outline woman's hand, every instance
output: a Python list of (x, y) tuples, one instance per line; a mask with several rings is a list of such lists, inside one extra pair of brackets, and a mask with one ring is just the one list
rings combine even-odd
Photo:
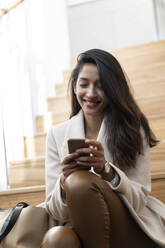
[[(93, 167), (94, 171), (99, 174), (101, 173), (103, 169), (106, 162), (104, 154), (104, 149), (100, 142), (97, 141), (93, 139), (87, 139), (86, 138), (85, 143), (89, 145), (89, 148), (83, 148), (76, 150), (76, 153), (80, 155), (76, 158), (75, 159), (77, 163), (77, 165), (89, 168), (89, 167)], [(83, 156), (83, 154), (86, 154), (86, 156)]]
[(79, 153), (75, 152), (76, 153), (72, 153), (66, 156), (62, 162), (61, 167), (62, 165), (62, 170), (63, 176), (61, 178), (61, 182), (63, 186), (64, 181), (69, 175), (75, 171), (80, 170), (90, 170), (91, 167), (89, 165), (87, 166), (79, 165), (76, 160), (80, 155)]

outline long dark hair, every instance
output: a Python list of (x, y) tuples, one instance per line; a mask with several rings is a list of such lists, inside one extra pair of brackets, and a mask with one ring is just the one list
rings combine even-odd
[(78, 113), (81, 108), (77, 100), (76, 96), (74, 92), (74, 87), (76, 84), (78, 76), (84, 64), (91, 63), (97, 66), (98, 71), (102, 88), (109, 102), (106, 111), (106, 116), (105, 120), (106, 126), (106, 142), (110, 152), (113, 159), (113, 163), (121, 167), (126, 166), (135, 166), (137, 154), (143, 154), (143, 141), (141, 133), (143, 133), (149, 146), (151, 147), (155, 146), (158, 142), (155, 137), (150, 127), (147, 119), (138, 106), (134, 99), (132, 95), (125, 76), (123, 71), (119, 63), (113, 55), (105, 51), (98, 49), (92, 49), (80, 54), (77, 59), (77, 65), (73, 70), (69, 82), (71, 102), (71, 111), (70, 118)]

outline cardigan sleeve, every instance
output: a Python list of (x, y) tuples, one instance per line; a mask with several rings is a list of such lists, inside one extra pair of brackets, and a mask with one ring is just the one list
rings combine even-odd
[(150, 167), (149, 145), (144, 137), (144, 134), (142, 135), (143, 139), (143, 154), (139, 154), (137, 157), (136, 163), (135, 167), (131, 168), (127, 168), (129, 169), (127, 171), (123, 171), (116, 166), (112, 164), (111, 165), (120, 178), (119, 183), (119, 184), (115, 186), (110, 183), (112, 182), (107, 182), (113, 190), (117, 191), (123, 200), (131, 206), (136, 212), (136, 213), (140, 213), (140, 212), (147, 203), (149, 194), (151, 189)]
[(68, 219), (68, 215), (67, 206), (65, 202), (62, 197), (61, 191), (60, 178), (62, 171), (61, 172), (61, 167), (60, 160), (54, 135), (53, 131), (52, 127), (47, 134), (46, 145), (46, 161), (45, 165), (46, 177), (46, 209), (50, 215), (51, 214), (56, 220), (61, 221), (67, 221)]

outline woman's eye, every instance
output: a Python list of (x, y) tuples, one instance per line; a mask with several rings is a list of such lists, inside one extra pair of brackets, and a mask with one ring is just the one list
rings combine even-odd
[(83, 84), (85, 83), (81, 84), (80, 83), (80, 87), (84, 88), (87, 87), (87, 84)]

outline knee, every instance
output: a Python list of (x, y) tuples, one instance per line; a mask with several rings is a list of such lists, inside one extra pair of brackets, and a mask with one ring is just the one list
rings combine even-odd
[(72, 248), (80, 248), (80, 243), (78, 238), (76, 234), (71, 228), (62, 226), (57, 226), (59, 227), (54, 227), (49, 230), (45, 235), (44, 240), (43, 238), (43, 243), (42, 247), (45, 248), (67, 248), (65, 247)]
[(83, 194), (84, 193), (89, 192), (91, 189), (96, 188), (100, 186), (102, 180), (96, 175), (88, 171), (77, 171), (69, 175), (65, 181), (65, 185), (64, 185), (66, 193), (69, 194), (77, 195), (78, 194), (79, 196)]

